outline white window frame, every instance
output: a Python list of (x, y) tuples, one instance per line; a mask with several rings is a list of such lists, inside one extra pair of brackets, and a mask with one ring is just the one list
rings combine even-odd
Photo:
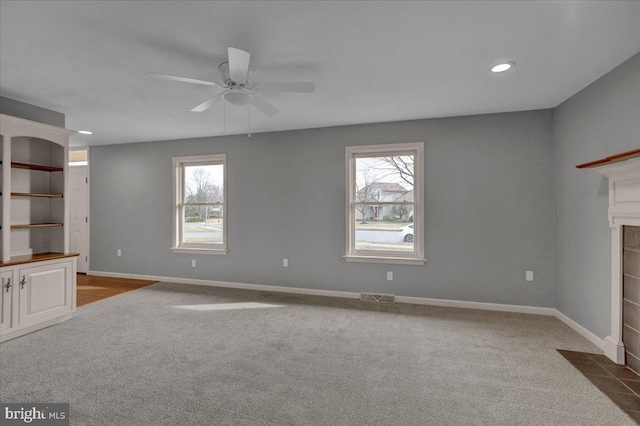
[[(174, 208), (173, 245), (172, 249), (174, 253), (189, 253), (210, 254), (227, 255), (227, 224), (228, 220), (227, 201), (227, 169), (226, 154), (216, 154), (214, 155), (206, 155), (173, 157), (173, 204)], [(184, 174), (186, 166), (197, 166), (200, 165), (223, 165), (223, 199), (222, 203), (211, 203), (214, 204), (221, 204), (223, 208), (223, 242), (221, 245), (203, 244), (192, 243), (188, 244), (183, 243), (182, 239), (183, 231), (183, 222), (184, 209), (187, 203), (183, 203), (184, 189), (185, 179)]]
[[(346, 191), (346, 235), (344, 260), (350, 262), (386, 263), (414, 265), (423, 265), (428, 260), (424, 258), (424, 191), (423, 187), (424, 177), (424, 142), (399, 143), (376, 145), (352, 146), (346, 147), (345, 179)], [(367, 251), (355, 250), (355, 225), (356, 157), (414, 155), (414, 201), (415, 205), (414, 212), (414, 252), (410, 254), (401, 252)], [(374, 204), (399, 204), (391, 202), (387, 203), (375, 202)]]

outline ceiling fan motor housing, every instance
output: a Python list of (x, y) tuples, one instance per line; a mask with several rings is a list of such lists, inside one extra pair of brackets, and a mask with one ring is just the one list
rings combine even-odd
[(219, 70), (221, 74), (222, 80), (226, 86), (234, 86), (247, 87), (249, 78), (253, 74), (253, 69), (249, 66), (247, 77), (247, 81), (243, 82), (236, 82), (231, 79), (230, 75), (229, 66), (229, 62), (224, 62), (219, 65)]

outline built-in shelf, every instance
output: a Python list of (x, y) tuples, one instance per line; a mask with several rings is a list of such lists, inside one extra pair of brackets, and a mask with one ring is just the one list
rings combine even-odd
[(2, 290), (0, 343), (70, 318), (75, 309), (77, 253), (69, 253), (70, 227), (69, 219), (68, 139), (72, 131), (7, 115), (0, 113), (0, 170), (6, 179), (0, 179), (0, 193), (3, 210), (0, 226), (0, 271), (5, 285)]
[(11, 229), (20, 229), (37, 228), (58, 227), (60, 227), (64, 225), (61, 223), (38, 223), (36, 224), (21, 224), (11, 225)]
[[(18, 197), (26, 197), (45, 198), (63, 198), (63, 194), (53, 194), (31, 193), (13, 192), (12, 191), (11, 196)], [(1, 191), (0, 193), (0, 197), (2, 195)]]
[[(24, 163), (12, 162), (10, 167), (14, 168), (34, 170), (46, 171), (50, 172), (63, 171), (62, 167), (49, 166), (32, 164)], [(0, 161), (0, 164), (2, 164), (2, 161)]]

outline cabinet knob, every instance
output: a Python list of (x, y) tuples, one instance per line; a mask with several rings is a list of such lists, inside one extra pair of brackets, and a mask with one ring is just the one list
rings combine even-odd
[(12, 286), (11, 283), (11, 278), (9, 278), (8, 277), (7, 282), (4, 286), (6, 290), (5, 291), (5, 292), (9, 292), (10, 287)]
[(24, 289), (24, 285), (26, 284), (26, 277), (24, 274), (20, 283), (21, 287), (21, 289)]

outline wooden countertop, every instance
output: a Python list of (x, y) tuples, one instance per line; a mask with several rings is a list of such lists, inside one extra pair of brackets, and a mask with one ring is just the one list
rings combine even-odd
[(4, 267), (37, 262), (73, 257), (79, 256), (79, 253), (53, 253), (50, 252), (46, 253), (42, 253), (30, 255), (17, 256), (11, 257), (9, 261), (0, 262), (0, 267)]

